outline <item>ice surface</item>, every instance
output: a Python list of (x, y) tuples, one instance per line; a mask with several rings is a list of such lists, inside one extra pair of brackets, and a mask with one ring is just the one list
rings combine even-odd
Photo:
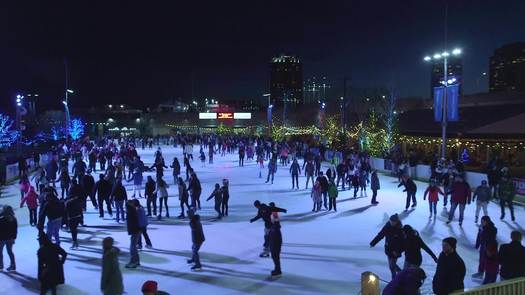
[[(78, 250), (70, 250), (70, 234), (61, 230), (62, 246), (69, 254), (65, 267), (66, 284), (59, 287), (59, 294), (100, 294), (101, 252), (101, 239), (111, 235), (122, 252), (120, 258), (127, 294), (139, 294), (142, 282), (153, 279), (159, 282), (160, 289), (177, 294), (358, 294), (360, 286), (360, 274), (365, 271), (372, 271), (388, 282), (390, 277), (382, 241), (374, 248), (369, 247), (370, 241), (393, 213), (400, 213), (403, 222), (417, 229), (437, 256), (440, 251), (442, 238), (454, 235), (458, 240), (458, 251), (467, 265), (466, 286), (477, 286), (479, 282), (471, 280), (470, 276), (477, 271), (478, 252), (473, 248), (478, 228), (474, 222), (474, 204), (467, 207), (465, 220), (462, 228), (455, 222), (448, 227), (442, 214), (435, 220), (429, 220), (428, 204), (421, 199), (426, 184), (418, 183), (418, 208), (404, 213), (405, 196), (391, 177), (380, 175), (381, 189), (378, 196), (379, 206), (370, 206), (370, 198), (351, 199), (350, 191), (339, 192), (338, 212), (311, 212), (312, 206), (309, 190), (292, 191), (288, 167), (279, 166), (273, 186), (265, 183), (267, 170), (263, 170), (263, 178), (259, 178), (259, 168), (254, 161), (247, 161), (244, 167), (238, 167), (236, 153), (223, 157), (216, 155), (214, 164), (202, 168), (197, 156), (192, 163), (203, 185), (202, 202), (211, 194), (213, 185), (225, 178), (230, 179), (230, 216), (217, 222), (212, 200), (205, 202), (201, 212), (206, 240), (201, 250), (202, 272), (192, 272), (186, 262), (191, 252), (191, 239), (188, 221), (172, 218), (159, 221), (151, 220), (148, 231), (155, 249), (140, 251), (141, 267), (131, 271), (124, 268), (129, 259), (129, 239), (124, 225), (108, 218), (101, 220), (90, 204), (85, 219), (86, 227), (80, 228)], [(36, 229), (28, 225), (28, 210), (19, 208), (20, 195), (17, 187), (11, 186), (0, 201), (2, 205), (9, 204), (15, 208), (19, 224), (19, 231), (14, 250), (17, 261), (17, 273), (0, 272), (0, 294), (36, 294), (38, 289), (36, 252), (38, 247)], [(263, 222), (248, 223), (257, 212), (252, 203), (257, 199), (266, 202), (274, 201), (279, 207), (288, 208), (288, 214), (281, 214), (283, 237), (284, 241), (281, 258), (283, 274), (280, 279), (270, 280), (269, 275), (274, 266), (270, 258), (259, 258), (263, 240)], [(499, 220), (499, 207), (494, 203), (489, 205), (489, 212), (496, 222), (499, 242), (508, 242), (510, 231), (516, 229), (523, 230), (520, 224)], [(180, 212), (176, 189), (169, 170), (164, 173), (170, 187), (170, 216), (177, 216)], [(423, 267), (428, 275), (423, 289), (429, 291), (436, 264), (423, 252)], [(182, 157), (182, 150), (162, 145), (163, 153), (167, 163), (171, 163), (173, 156)], [(146, 164), (152, 164), (154, 149), (138, 150)], [(523, 208), (516, 208), (519, 221), (523, 219)], [(300, 177), (300, 187), (304, 188), (305, 177)], [(4, 265), (8, 266), (8, 257), (4, 252)], [(131, 183), (126, 183), (129, 195), (132, 190)], [(145, 207), (145, 198), (140, 201)], [(440, 201), (439, 212), (443, 213)], [(397, 263), (402, 266), (403, 258)]]

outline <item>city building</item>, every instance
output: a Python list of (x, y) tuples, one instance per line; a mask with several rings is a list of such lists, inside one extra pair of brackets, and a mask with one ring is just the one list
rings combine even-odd
[(166, 101), (158, 105), (156, 111), (159, 112), (186, 112), (189, 110), (190, 106), (189, 104), (176, 99), (173, 99)]
[(333, 96), (330, 91), (332, 87), (324, 76), (320, 78), (318, 77), (314, 77), (307, 79), (304, 83), (304, 104), (314, 103), (318, 101), (325, 101), (331, 96)]
[(292, 107), (300, 105), (304, 103), (303, 96), (303, 72), (302, 65), (299, 59), (293, 56), (281, 55), (281, 56), (273, 58), (270, 65), (270, 96), (274, 106), (288, 106)]
[(489, 89), (490, 92), (503, 91), (525, 91), (525, 42), (518, 42), (516, 43), (508, 44), (497, 49), (494, 52), (490, 59), (490, 66)]
[[(462, 93), (462, 86), (463, 82), (462, 78), (463, 66), (461, 57), (451, 55), (447, 60), (448, 75), (448, 79), (455, 79), (453, 84), (459, 84), (459, 89), (460, 96)], [(444, 59), (433, 59), (432, 69), (431, 75), (430, 96), (433, 97), (434, 87), (438, 87), (443, 85), (444, 71), (443, 73), (444, 65)]]

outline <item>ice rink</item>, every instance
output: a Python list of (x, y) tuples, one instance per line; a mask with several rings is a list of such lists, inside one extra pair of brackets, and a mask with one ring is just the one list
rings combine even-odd
[[(203, 167), (195, 154), (192, 164), (203, 186), (201, 215), (206, 240), (201, 249), (202, 272), (191, 272), (186, 260), (191, 255), (191, 237), (187, 219), (176, 219), (180, 212), (177, 187), (173, 183), (171, 169), (166, 170), (164, 178), (170, 186), (170, 219), (151, 220), (148, 229), (154, 248), (140, 251), (141, 267), (131, 270), (123, 268), (129, 259), (129, 240), (124, 223), (118, 224), (107, 215), (101, 220), (89, 202), (85, 220), (86, 227), (79, 228), (79, 250), (70, 250), (70, 233), (61, 230), (62, 246), (69, 254), (65, 266), (66, 284), (59, 287), (59, 294), (100, 294), (101, 256), (101, 240), (107, 236), (112, 236), (121, 250), (120, 262), (127, 294), (139, 294), (142, 283), (147, 280), (157, 280), (159, 288), (172, 294), (359, 294), (361, 272), (372, 271), (388, 282), (391, 277), (381, 241), (375, 248), (370, 248), (369, 243), (393, 213), (399, 213), (403, 223), (412, 225), (435, 253), (439, 256), (442, 238), (453, 236), (458, 239), (458, 252), (467, 266), (466, 286), (471, 287), (480, 284), (469, 277), (477, 271), (478, 252), (474, 248), (478, 228), (474, 221), (475, 205), (467, 206), (463, 228), (455, 221), (447, 227), (441, 200), (438, 206), (438, 219), (429, 219), (428, 203), (422, 200), (426, 184), (418, 182), (417, 209), (404, 212), (405, 196), (395, 179), (384, 175), (380, 175), (381, 189), (378, 195), (379, 206), (370, 206), (370, 197), (353, 199), (350, 191), (340, 191), (337, 201), (338, 212), (312, 212), (311, 190), (304, 190), (305, 176), (299, 178), (301, 190), (291, 190), (291, 178), (287, 168), (279, 165), (273, 185), (265, 183), (267, 170), (262, 170), (263, 178), (259, 178), (259, 168), (254, 161), (246, 161), (244, 167), (238, 167), (237, 154), (224, 156), (216, 155), (213, 164)], [(0, 294), (38, 294), (37, 265), (37, 229), (28, 225), (28, 208), (19, 209), (20, 195), (17, 186), (12, 185), (0, 201), (0, 205), (13, 205), (19, 224), (18, 237), (14, 246), (17, 263), (17, 272), (0, 272)], [(283, 276), (275, 280), (268, 279), (273, 266), (271, 258), (259, 258), (263, 240), (263, 221), (250, 223), (249, 219), (257, 214), (252, 202), (256, 200), (267, 203), (273, 201), (280, 207), (288, 209), (288, 214), (281, 214), (283, 245), (281, 257)], [(205, 202), (215, 183), (220, 183), (224, 177), (230, 180), (230, 211), (228, 217), (217, 221), (212, 200)], [(495, 220), (500, 243), (509, 241), (511, 231), (517, 229), (524, 231), (521, 226), (524, 216), (523, 207), (516, 208), (517, 223), (511, 222), (508, 213), (506, 221), (499, 221), (499, 206), (492, 202), (489, 207), (490, 216)], [(429, 292), (435, 269), (435, 262), (423, 251), (423, 267), (427, 274), (423, 292)], [(175, 155), (182, 161), (182, 150), (162, 145), (163, 154), (168, 167)], [(138, 150), (147, 166), (152, 164), (154, 149)], [(133, 184), (125, 183), (130, 197)], [(8, 257), (4, 252), (4, 265), (8, 266)], [(144, 207), (145, 199), (139, 199)], [(404, 258), (397, 263), (402, 266)], [(144, 177), (155, 173), (147, 172)]]

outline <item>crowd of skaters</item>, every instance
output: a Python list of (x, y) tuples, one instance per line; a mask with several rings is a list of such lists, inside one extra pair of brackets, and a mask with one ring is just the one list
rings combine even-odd
[[(167, 204), (169, 186), (164, 176), (164, 169), (172, 168), (173, 185), (177, 185), (180, 204), (180, 218), (188, 218), (192, 233), (192, 258), (188, 260), (194, 271), (201, 268), (198, 252), (205, 240), (198, 212), (201, 208), (200, 199), (202, 189), (196, 173), (191, 166), (194, 145), (199, 147), (199, 157), (203, 165), (207, 161), (204, 150), (208, 150), (208, 164), (213, 164), (213, 155), (239, 154), (239, 167), (244, 166), (244, 161), (255, 161), (262, 170), (267, 160), (267, 181), (272, 183), (278, 166), (286, 167), (292, 179), (292, 189), (299, 189), (299, 176), (304, 171), (306, 190), (311, 179), (312, 185), (311, 194), (314, 212), (323, 209), (337, 211), (336, 200), (340, 190), (353, 190), (353, 197), (367, 197), (367, 186), (372, 192), (371, 204), (378, 205), (377, 194), (380, 187), (377, 171), (371, 169), (369, 156), (362, 152), (351, 152), (340, 158), (323, 159), (323, 151), (314, 149), (304, 142), (277, 142), (237, 137), (189, 137), (174, 137), (101, 139), (101, 141), (59, 146), (54, 152), (55, 157), (44, 167), (39, 167), (30, 180), (28, 172), (20, 174), (21, 206), (27, 204), (30, 214), (30, 224), (37, 227), (40, 233), (39, 240), (43, 245), (52, 245), (62, 263), (68, 254), (60, 248), (59, 232), (62, 227), (68, 227), (72, 236), (72, 249), (78, 248), (77, 227), (83, 224), (83, 216), (89, 199), (102, 218), (106, 212), (112, 217), (114, 209), (116, 222), (125, 221), (130, 239), (130, 261), (125, 267), (134, 268), (140, 266), (139, 248), (144, 235), (147, 247), (153, 247), (147, 233), (148, 217), (162, 218), (163, 205), (166, 219), (170, 217)], [(492, 223), (486, 209), (490, 198), (496, 195), (506, 201), (501, 203), (503, 220), (505, 203), (510, 207), (513, 221), (512, 199), (516, 191), (504, 170), (499, 177), (498, 184), (490, 186), (484, 181), (475, 191), (472, 199), (471, 191), (462, 174), (456, 167), (438, 165), (424, 194), (424, 199), (429, 198), (430, 216), (436, 217), (436, 205), (440, 195), (444, 196), (443, 201), (446, 207), (449, 194), (451, 204), (449, 223), (453, 219), (456, 208), (460, 210), (460, 226), (463, 220), (463, 212), (466, 204), (477, 197), (476, 224), (480, 208), (484, 213), (476, 247), (480, 248), (480, 264), (477, 276), (484, 276), (484, 283), (495, 282), (499, 270), (494, 274), (494, 257), (497, 257), (497, 268), (501, 267), (500, 275), (502, 279), (512, 278), (513, 274), (503, 275), (504, 263), (509, 268), (515, 268), (514, 274), (524, 270), (509, 266), (517, 261), (503, 257), (505, 252), (494, 250), (494, 244), (486, 241), (484, 228)], [(425, 250), (438, 264), (434, 285), (446, 291), (434, 290), (437, 294), (447, 294), (447, 282), (453, 280), (445, 276), (454, 273), (459, 279), (462, 260), (455, 251), (455, 239), (451, 237), (443, 241), (443, 250), (438, 259), (409, 224), (402, 227), (399, 219), (395, 214), (370, 245), (376, 245), (383, 237), (387, 240), (385, 247), (392, 275), (392, 281), (385, 291), (403, 288), (411, 281), (415, 287), (425, 276), (421, 268), (421, 249)], [(264, 242), (261, 257), (268, 257), (270, 251), (275, 267), (271, 274), (275, 276), (281, 275), (280, 260), (280, 251), (282, 239), (278, 212), (287, 212), (271, 203), (267, 205), (257, 201), (254, 205), (259, 212), (251, 222), (263, 217), (264, 223)], [(167, 167), (160, 146), (155, 153), (154, 162), (150, 167), (144, 164), (137, 153), (136, 146), (152, 149), (161, 144), (182, 145), (183, 152), (182, 168), (176, 156)], [(217, 183), (207, 200), (213, 199), (219, 219), (228, 215), (229, 179), (222, 179), (222, 185)], [(407, 196), (406, 210), (417, 205), (416, 199), (417, 185), (406, 173), (399, 175), (399, 186), (404, 186)], [(513, 232), (508, 252), (523, 257), (520, 232)], [(155, 171), (155, 178), (148, 176), (144, 189), (146, 209), (141, 206), (143, 173), (147, 171)], [(63, 281), (63, 276), (48, 283), (42, 282), (42, 290), (51, 290)], [(133, 195), (129, 199), (123, 182), (133, 182)], [(405, 252), (405, 264), (402, 270), (397, 266), (396, 260)], [(8, 252), (12, 258), (11, 271), (15, 269), (12, 248), (6, 241)], [(4, 208), (1, 222), (10, 216), (9, 208)], [(118, 250), (109, 245), (108, 256), (114, 256)], [(323, 160), (328, 161), (328, 168), (323, 172), (320, 165)], [(98, 181), (91, 175), (97, 172), (97, 165), (100, 172)], [(59, 198), (55, 183), (60, 183), (61, 194)], [(69, 161), (73, 162), (71, 174), (68, 170)], [(452, 262), (456, 272), (448, 271)], [(181, 168), (185, 170), (186, 180), (182, 177)], [(457, 278), (458, 283), (450, 288), (461, 287)], [(299, 162), (299, 158), (303, 159), (302, 168)], [(495, 180), (489, 176), (489, 182)]]

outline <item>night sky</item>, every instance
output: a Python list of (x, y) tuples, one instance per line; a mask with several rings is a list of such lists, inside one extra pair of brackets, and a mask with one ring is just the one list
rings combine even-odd
[[(294, 54), (303, 61), (304, 77), (325, 76), (336, 87), (342, 88), (342, 77), (348, 76), (353, 87), (378, 87), (394, 85), (401, 96), (426, 96), (429, 92), (429, 65), (422, 61), (423, 56), (444, 48), (444, 2), (414, 0), (390, 1), (185, 1), (193, 4), (184, 4), (180, 1), (142, 1), (135, 5), (122, 1), (12, 1), (0, 5), (0, 111), (10, 110), (16, 91), (39, 92), (44, 107), (60, 107), (64, 86), (64, 58), (69, 62), (70, 87), (76, 91), (71, 100), (72, 106), (89, 106), (104, 103), (126, 103), (138, 106), (147, 106), (172, 97), (191, 97), (191, 76), (193, 76), (195, 97), (234, 98), (261, 98), (268, 88), (268, 63), (272, 56), (282, 53)], [(506, 43), (525, 40), (525, 1), (517, 0), (482, 1), (456, 0), (449, 4), (449, 46), (460, 46), (464, 52), (464, 93), (486, 91), (488, 79), (480, 74), (488, 71), (488, 60), (494, 49)]]

